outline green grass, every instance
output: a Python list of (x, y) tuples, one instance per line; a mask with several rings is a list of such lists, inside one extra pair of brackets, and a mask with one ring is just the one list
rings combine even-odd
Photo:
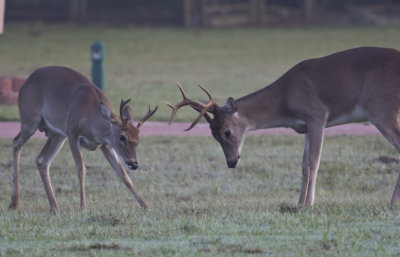
[[(152, 28), (85, 26), (45, 24), (41, 36), (31, 36), (26, 24), (6, 24), (5, 33), (0, 39), (0, 71), (2, 76), (27, 76), (37, 68), (49, 65), (62, 65), (71, 67), (89, 76), (91, 66), (89, 49), (94, 40), (101, 40), (106, 44), (107, 94), (116, 109), (121, 97), (132, 97), (135, 103), (134, 110), (138, 118), (145, 113), (147, 104), (159, 105), (160, 109), (152, 120), (167, 120), (171, 111), (162, 103), (166, 100), (175, 103), (181, 99), (174, 81), (180, 81), (192, 99), (205, 99), (204, 93), (195, 85), (200, 83), (213, 93), (218, 103), (223, 104), (228, 96), (239, 97), (271, 83), (299, 61), (324, 55), (354, 47), (368, 45), (399, 48), (400, 42), (399, 27), (326, 27), (215, 29)], [(4, 107), (0, 108), (0, 120), (18, 120), (17, 107)], [(177, 116), (176, 121), (193, 120), (193, 112), (182, 110)]]
[(354, 136), (326, 137), (316, 189), (316, 203), (314, 208), (296, 208), (300, 185), (303, 138), (294, 136), (249, 136), (244, 146), (241, 164), (235, 169), (228, 169), (221, 149), (211, 137), (186, 138), (162, 137), (144, 137), (138, 149), (139, 170), (129, 173), (150, 207), (146, 212), (142, 210), (124, 185), (105, 161), (100, 151), (83, 153), (88, 168), (86, 184), (87, 211), (79, 210), (79, 190), (75, 167), (67, 145), (63, 148), (51, 167), (52, 182), (61, 211), (57, 215), (51, 214), (43, 186), (34, 161), (45, 141), (37, 139), (28, 141), (21, 155), (21, 202), (17, 211), (7, 210), (11, 190), (12, 156), (11, 140), (0, 140), (0, 146), (3, 151), (0, 161), (0, 256), (233, 256), (400, 256), (399, 234), (400, 230), (399, 208), (391, 210), (388, 206), (397, 176), (398, 164), (378, 161), (379, 156), (398, 157), (398, 153), (380, 136)]

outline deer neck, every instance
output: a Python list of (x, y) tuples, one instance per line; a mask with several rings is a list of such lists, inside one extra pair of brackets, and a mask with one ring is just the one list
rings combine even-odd
[(286, 121), (283, 120), (281, 115), (283, 107), (283, 96), (280, 88), (277, 83), (273, 83), (273, 84), (255, 92), (238, 99), (237, 100), (238, 107), (238, 111), (237, 115), (246, 121), (248, 125), (247, 131), (255, 130), (265, 128), (279, 127), (284, 126), (288, 126)]

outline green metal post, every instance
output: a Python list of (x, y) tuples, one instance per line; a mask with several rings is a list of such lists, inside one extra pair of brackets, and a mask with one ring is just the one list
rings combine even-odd
[(104, 44), (100, 41), (97, 41), (92, 44), (91, 48), (92, 70), (92, 82), (100, 89), (104, 91), (106, 90), (105, 75), (105, 68), (103, 63), (105, 59), (105, 48)]

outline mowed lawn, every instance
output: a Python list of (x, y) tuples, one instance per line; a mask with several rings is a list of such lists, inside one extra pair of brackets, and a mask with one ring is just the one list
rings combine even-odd
[[(83, 152), (87, 168), (86, 193), (88, 210), (79, 210), (79, 189), (77, 175), (68, 146), (64, 147), (51, 166), (52, 183), (61, 211), (55, 215), (49, 212), (49, 206), (42, 182), (34, 163), (45, 140), (34, 139), (27, 143), (21, 154), (21, 196), (18, 211), (8, 211), (8, 206), (12, 189), (12, 139), (0, 139), (0, 256), (278, 256), (400, 256), (400, 208), (389, 209), (389, 203), (398, 174), (400, 162), (398, 152), (380, 136), (343, 136), (327, 137), (324, 146), (316, 190), (316, 205), (312, 208), (296, 208), (300, 186), (303, 137), (291, 136), (249, 136), (245, 142), (240, 165), (235, 169), (228, 169), (220, 146), (210, 137), (185, 138), (171, 137), (147, 137), (142, 139), (138, 149), (139, 170), (130, 172), (136, 186), (150, 206), (149, 210), (142, 210), (127, 189), (106, 162), (100, 152)], [(41, 35), (31, 35), (26, 23), (5, 25), (5, 34), (0, 37), (0, 76), (28, 76), (34, 69), (48, 65), (62, 65), (76, 69), (90, 77), (90, 44), (99, 39), (106, 44), (107, 94), (117, 110), (121, 98), (133, 97), (135, 117), (139, 118), (146, 112), (147, 104), (159, 105), (159, 110), (151, 120), (166, 121), (171, 111), (163, 104), (164, 100), (174, 103), (181, 99), (175, 84), (178, 80), (193, 99), (204, 99), (204, 93), (195, 86), (200, 83), (213, 93), (218, 103), (223, 104), (228, 96), (239, 97), (271, 83), (299, 61), (354, 47), (367, 45), (400, 48), (399, 27), (342, 27), (203, 29), (115, 27), (62, 25), (44, 24)], [(18, 120), (17, 107), (0, 106), (0, 120)], [(176, 121), (191, 121), (194, 117), (193, 111), (182, 110), (176, 117)]]
[[(168, 120), (170, 110), (163, 101), (176, 102), (181, 99), (175, 84), (178, 80), (193, 99), (206, 99), (205, 94), (195, 85), (200, 84), (210, 90), (219, 104), (223, 104), (228, 96), (236, 98), (268, 85), (297, 63), (303, 60), (322, 56), (339, 51), (360, 46), (374, 46), (399, 48), (400, 42), (399, 27), (318, 27), (268, 28), (187, 29), (179, 28), (139, 28), (131, 26), (114, 27), (104, 26), (44, 24), (39, 35), (31, 34), (27, 23), (8, 23), (5, 27), (5, 34), (0, 37), (0, 76), (27, 76), (37, 68), (49, 65), (61, 65), (73, 68), (90, 77), (91, 64), (90, 55), (90, 45), (97, 40), (101, 40), (106, 46), (107, 94), (117, 109), (121, 98), (133, 98), (135, 117), (140, 117), (145, 113), (148, 104), (161, 106), (159, 110), (152, 120)], [(0, 106), (0, 120), (18, 120), (17, 108)], [(176, 117), (177, 122), (191, 120), (193, 116), (193, 111), (182, 110)]]
[(12, 188), (12, 151), (11, 140), (0, 139), (1, 154), (0, 161), (0, 256), (400, 256), (400, 208), (390, 209), (389, 204), (398, 171), (398, 152), (380, 136), (328, 136), (325, 141), (316, 190), (316, 205), (312, 208), (296, 208), (300, 185), (303, 136), (248, 136), (242, 154), (242, 161), (236, 169), (227, 169), (221, 148), (211, 137), (180, 138), (174, 137), (144, 137), (138, 149), (139, 169), (128, 173), (150, 207), (147, 211), (142, 210), (129, 192), (103, 158), (100, 151), (84, 153), (87, 169), (86, 192), (88, 210), (79, 210), (79, 187), (73, 160), (66, 144), (54, 161), (51, 170), (53, 186), (61, 211), (56, 214), (50, 213), (47, 198), (34, 160), (44, 143), (40, 138), (28, 141), (21, 154), (21, 199), (19, 209), (13, 212), (7, 209)]

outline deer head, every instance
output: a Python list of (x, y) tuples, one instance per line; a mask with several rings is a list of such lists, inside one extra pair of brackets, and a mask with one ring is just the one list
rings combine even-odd
[[(203, 116), (209, 124), (213, 136), (220, 144), (224, 152), (228, 167), (231, 168), (235, 168), (240, 160), (240, 153), (244, 140), (246, 131), (248, 126), (246, 120), (240, 117), (238, 113), (238, 106), (235, 100), (231, 97), (228, 98), (224, 106), (219, 106), (217, 104), (209, 91), (199, 85), (199, 87), (208, 95), (209, 100), (205, 105), (201, 103), (192, 100), (188, 98), (179, 83), (176, 83), (183, 97), (182, 101), (175, 105), (172, 105), (166, 102), (167, 105), (172, 108), (172, 113), (170, 119), (170, 123), (172, 122), (178, 109), (187, 105), (199, 112), (199, 115), (186, 131), (192, 129)], [(207, 114), (212, 114), (214, 118), (212, 118)]]
[(125, 101), (121, 99), (120, 110), (120, 116), (121, 122), (115, 122), (112, 130), (110, 144), (129, 169), (134, 170), (138, 169), (138, 164), (136, 156), (136, 148), (139, 143), (139, 138), (140, 128), (146, 120), (150, 118), (157, 110), (158, 106), (152, 111), (149, 106), (147, 114), (140, 120), (136, 126), (134, 124), (133, 117), (133, 113), (131, 109), (127, 104), (132, 100), (130, 99)]

